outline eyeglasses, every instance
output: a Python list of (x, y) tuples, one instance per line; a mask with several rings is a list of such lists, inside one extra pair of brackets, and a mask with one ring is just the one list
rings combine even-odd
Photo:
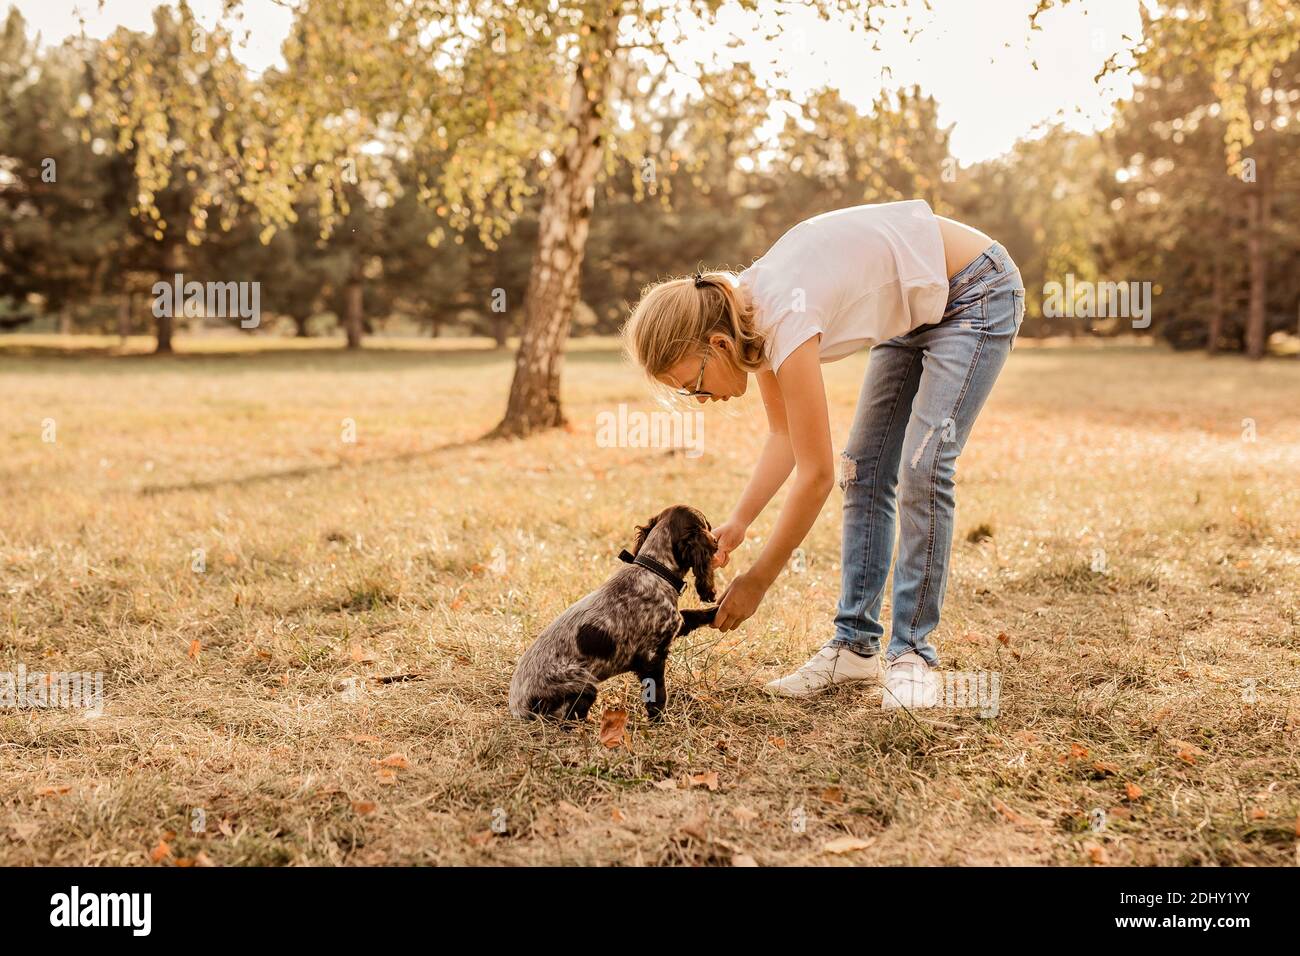
[(675, 394), (687, 397), (712, 397), (712, 392), (699, 390), (702, 382), (705, 367), (709, 357), (709, 353), (706, 353), (702, 362), (698, 376), (693, 388), (689, 389), (683, 388), (674, 389)]

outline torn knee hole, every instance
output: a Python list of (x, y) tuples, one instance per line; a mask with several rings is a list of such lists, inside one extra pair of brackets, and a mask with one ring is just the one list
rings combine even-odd
[(840, 470), (839, 487), (843, 490), (849, 482), (857, 481), (857, 461), (847, 454), (840, 455)]

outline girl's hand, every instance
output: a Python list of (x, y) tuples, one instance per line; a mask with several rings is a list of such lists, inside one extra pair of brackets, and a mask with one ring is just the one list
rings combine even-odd
[(722, 632), (733, 630), (754, 614), (769, 586), (747, 572), (736, 577), (727, 588), (720, 602), (713, 626)]
[(726, 566), (729, 560), (729, 554), (742, 543), (746, 535), (747, 527), (737, 522), (729, 521), (713, 529), (713, 534), (718, 546), (712, 562), (714, 568)]

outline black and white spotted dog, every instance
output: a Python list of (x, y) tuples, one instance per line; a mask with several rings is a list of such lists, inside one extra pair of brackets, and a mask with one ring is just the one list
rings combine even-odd
[(649, 717), (658, 717), (666, 701), (664, 671), (669, 648), (674, 638), (713, 621), (716, 607), (678, 611), (678, 599), (685, 585), (683, 577), (689, 569), (701, 600), (715, 601), (712, 561), (716, 548), (708, 521), (697, 509), (675, 505), (663, 511), (638, 528), (632, 553), (619, 554), (627, 564), (616, 571), (604, 584), (566, 609), (523, 654), (511, 681), (508, 708), (515, 717), (541, 716), (584, 719), (596, 696), (599, 682), (630, 670), (639, 678)]

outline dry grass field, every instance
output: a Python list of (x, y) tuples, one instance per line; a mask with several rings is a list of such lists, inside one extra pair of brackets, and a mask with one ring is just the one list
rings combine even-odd
[[(701, 629), (673, 648), (666, 720), (647, 724), (630, 675), (606, 684), (588, 722), (572, 730), (511, 720), (504, 705), (513, 664), (539, 629), (613, 570), (637, 523), (671, 502), (691, 503), (721, 521), (739, 493), (763, 437), (757, 394), (706, 413), (704, 455), (597, 445), (596, 416), (621, 404), (650, 409), (645, 388), (608, 340), (576, 342), (565, 367), (569, 429), (522, 442), (477, 442), (503, 410), (513, 357), (477, 342), (374, 345), (356, 356), (326, 346), (215, 351), (165, 358), (53, 349), (13, 336), (0, 343), (0, 670), (104, 672), (103, 711), (0, 708), (0, 864), (687, 864), (1296, 864), (1300, 811), (1300, 361), (1181, 356), (1142, 346), (1017, 347), (958, 467), (958, 532), (938, 646), (946, 668), (1000, 675), (997, 716), (955, 707), (913, 714), (881, 711), (879, 689), (844, 688), (807, 701), (772, 701), (758, 690), (829, 637), (839, 575), (839, 490), (811, 533), (800, 570), (788, 569), (754, 617), (731, 635)], [(844, 440), (867, 355), (825, 366), (837, 441)], [(602, 713), (628, 708), (625, 732), (601, 742)], [(719, 579), (757, 553), (752, 539)], [(773, 506), (751, 533), (762, 536), (776, 517)]]

